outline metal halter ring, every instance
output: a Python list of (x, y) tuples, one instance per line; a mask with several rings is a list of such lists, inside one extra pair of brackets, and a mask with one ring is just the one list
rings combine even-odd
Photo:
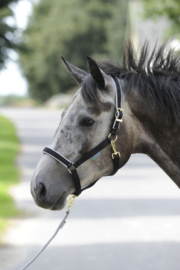
[(119, 155), (120, 158), (121, 156), (120, 152), (114, 152), (116, 153), (112, 153), (112, 159), (114, 159), (114, 156)]
[(72, 173), (73, 172), (69, 169), (73, 166), (74, 168), (72, 169), (76, 170), (75, 165), (74, 167), (74, 163), (72, 163), (69, 168), (68, 166), (67, 169), (71, 175)]
[[(116, 142), (116, 141), (118, 137), (117, 134), (114, 140), (112, 138), (111, 141)], [(114, 136), (110, 133), (108, 136), (109, 139), (111, 136)]]
[(121, 108), (117, 108), (115, 113), (116, 121), (121, 122), (123, 121), (121, 117), (121, 119), (118, 119), (118, 112), (123, 112), (125, 110)]

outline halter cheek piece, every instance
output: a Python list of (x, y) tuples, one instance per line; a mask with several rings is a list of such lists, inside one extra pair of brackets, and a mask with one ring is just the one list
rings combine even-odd
[[(113, 76), (110, 76), (112, 79), (114, 83), (116, 91), (116, 108), (115, 115), (109, 136), (98, 145), (89, 151), (80, 158), (75, 162), (74, 163), (72, 162), (56, 151), (46, 146), (43, 150), (43, 154), (47, 154), (59, 162), (64, 166), (66, 167), (68, 171), (72, 176), (75, 186), (75, 191), (74, 195), (78, 196), (82, 193), (81, 192), (93, 186), (99, 179), (95, 180), (94, 182), (83, 188), (81, 188), (81, 185), (79, 177), (76, 169), (82, 164), (86, 161), (94, 156), (104, 148), (108, 145), (111, 144), (113, 153), (112, 154), (112, 159), (114, 167), (113, 172), (109, 175), (113, 175), (118, 171), (119, 167), (119, 164), (120, 152), (117, 152), (116, 149), (115, 143), (117, 139), (117, 132), (120, 126), (120, 122), (122, 122), (123, 114), (123, 109), (121, 109), (121, 87), (120, 82), (117, 77)], [(112, 136), (115, 136), (115, 140), (111, 139)]]

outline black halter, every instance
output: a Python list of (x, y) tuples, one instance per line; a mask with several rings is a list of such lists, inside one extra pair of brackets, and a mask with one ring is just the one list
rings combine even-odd
[[(119, 167), (119, 162), (120, 154), (121, 153), (116, 151), (115, 142), (117, 138), (117, 132), (120, 126), (120, 122), (122, 122), (123, 113), (123, 109), (121, 109), (121, 87), (120, 82), (117, 77), (113, 76), (111, 76), (115, 85), (116, 93), (116, 108), (115, 115), (109, 136), (98, 145), (89, 151), (76, 161), (74, 163), (70, 161), (62, 155), (56, 151), (46, 146), (43, 150), (43, 154), (47, 154), (59, 162), (66, 167), (68, 171), (72, 176), (75, 186), (75, 190), (76, 188), (74, 195), (78, 196), (82, 193), (81, 192), (93, 186), (99, 179), (95, 180), (94, 182), (83, 188), (81, 188), (81, 185), (79, 177), (76, 169), (82, 164), (89, 159), (93, 157), (97, 154), (104, 148), (108, 145), (111, 144), (113, 152), (112, 155), (112, 159), (114, 167), (113, 172), (109, 175), (113, 175), (118, 171)], [(114, 140), (110, 137), (115, 136)]]

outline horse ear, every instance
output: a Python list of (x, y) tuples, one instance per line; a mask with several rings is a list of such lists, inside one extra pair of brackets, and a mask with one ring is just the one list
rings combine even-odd
[(89, 69), (91, 75), (98, 85), (98, 86), (100, 89), (104, 89), (105, 87), (105, 83), (107, 75), (102, 71), (100, 69), (97, 64), (91, 57), (87, 56), (88, 65)]
[(87, 73), (84, 71), (78, 68), (67, 62), (64, 58), (65, 57), (61, 57), (64, 65), (66, 68), (67, 72), (71, 74), (72, 77), (76, 80), (79, 85), (81, 85), (83, 82), (85, 78), (85, 77), (89, 76), (88, 73)]

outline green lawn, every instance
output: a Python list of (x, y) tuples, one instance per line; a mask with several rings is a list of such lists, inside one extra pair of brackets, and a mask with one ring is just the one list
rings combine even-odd
[(18, 170), (15, 165), (15, 159), (17, 155), (19, 147), (19, 143), (16, 134), (14, 126), (11, 121), (10, 121), (6, 118), (2, 116), (0, 116), (0, 235), (5, 228), (7, 223), (7, 218), (10, 217), (16, 216), (19, 212), (15, 207), (13, 199), (9, 193), (9, 188), (14, 184), (18, 182), (19, 176)]

